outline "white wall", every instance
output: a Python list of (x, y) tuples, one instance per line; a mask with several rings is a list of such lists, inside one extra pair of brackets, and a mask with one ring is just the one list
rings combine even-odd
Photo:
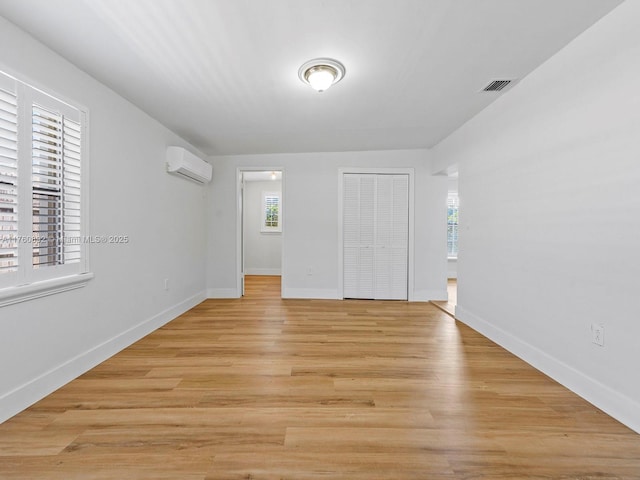
[(244, 195), (244, 233), (245, 273), (249, 275), (280, 275), (281, 271), (282, 247), (282, 235), (278, 232), (261, 232), (263, 218), (262, 204), (264, 192), (281, 192), (282, 181), (278, 180), (273, 181), (253, 181), (245, 182)]
[[(59, 57), (0, 17), (0, 68), (47, 91), (69, 99), (88, 107), (90, 116), (90, 234), (120, 234), (129, 236), (130, 242), (125, 245), (93, 245), (90, 254), (90, 269), (96, 276), (85, 288), (0, 308), (0, 421), (6, 419), (197, 303), (204, 298), (205, 276), (205, 241), (204, 188), (164, 172), (165, 150), (168, 145), (189, 146), (178, 137), (110, 90)], [(169, 291), (164, 290), (164, 278), (169, 278)]]
[[(458, 164), (461, 219), (457, 316), (639, 432), (640, 428), (640, 383), (637, 371), (640, 364), (640, 296), (637, 289), (640, 270), (640, 40), (640, 2), (625, 2), (434, 149), (437, 171), (449, 164)], [(605, 326), (605, 347), (592, 344), (590, 325), (603, 322)]]
[(457, 259), (448, 259), (447, 262), (447, 277), (451, 279), (456, 279), (457, 277)]
[[(211, 157), (216, 174), (208, 192), (209, 218), (214, 219), (209, 228), (207, 270), (208, 294), (212, 297), (237, 296), (236, 229), (237, 200), (236, 195), (237, 167), (261, 167), (265, 169), (283, 169), (284, 230), (283, 235), (283, 292), (286, 297), (338, 298), (339, 247), (338, 228), (338, 171), (342, 167), (415, 168), (415, 286), (412, 298), (417, 300), (446, 299), (446, 203), (447, 177), (430, 175), (431, 168), (428, 151), (422, 150), (398, 151), (319, 153)], [(216, 228), (216, 224), (226, 225), (224, 229)], [(310, 267), (313, 275), (307, 274)]]

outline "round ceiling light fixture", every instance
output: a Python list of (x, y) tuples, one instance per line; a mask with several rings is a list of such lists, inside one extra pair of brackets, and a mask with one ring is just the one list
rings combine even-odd
[(345, 68), (341, 63), (333, 59), (325, 58), (317, 58), (304, 63), (300, 68), (298, 72), (299, 77), (303, 82), (308, 84), (318, 92), (322, 92), (341, 80), (345, 74)]

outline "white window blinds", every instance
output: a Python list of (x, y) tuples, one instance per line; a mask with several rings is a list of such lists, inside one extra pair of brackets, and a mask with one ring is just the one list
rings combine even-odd
[(276, 196), (269, 195), (265, 197), (265, 227), (277, 227), (279, 224), (279, 198)]
[(84, 112), (70, 105), (0, 72), (0, 290), (87, 272), (85, 236), (83, 213), (86, 209), (83, 188), (83, 150)]
[(278, 192), (263, 192), (262, 197), (262, 215), (261, 232), (281, 232), (282, 228), (281, 217), (282, 217), (281, 206), (281, 194)]
[(18, 111), (16, 94), (0, 85), (0, 275), (17, 271), (18, 265), (18, 246), (17, 242), (18, 228), (18, 210), (17, 206), (18, 200), (18, 159), (17, 155), (18, 143)]
[(448, 193), (447, 210), (447, 239), (448, 257), (453, 258), (458, 257), (458, 221), (459, 201), (458, 194), (453, 192)]
[(33, 105), (32, 112), (32, 203), (33, 221), (32, 225), (33, 239), (33, 268), (78, 262), (80, 258), (80, 242), (73, 239), (79, 239), (80, 231), (80, 125), (59, 113), (51, 111), (38, 105)]

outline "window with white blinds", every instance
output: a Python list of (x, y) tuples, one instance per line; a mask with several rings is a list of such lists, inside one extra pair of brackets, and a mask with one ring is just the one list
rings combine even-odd
[(278, 192), (265, 192), (262, 196), (262, 211), (261, 232), (282, 232), (281, 217), (281, 194)]
[(16, 273), (18, 268), (18, 246), (17, 242), (18, 228), (18, 210), (17, 206), (18, 200), (17, 190), (18, 186), (17, 127), (18, 108), (16, 94), (9, 90), (11, 82), (5, 80), (5, 85), (0, 85), (0, 276), (6, 275), (10, 273)]
[(31, 185), (33, 218), (32, 222), (33, 244), (33, 264), (34, 268), (80, 262), (80, 243), (68, 240), (80, 237), (81, 200), (80, 153), (80, 124), (57, 112), (51, 111), (38, 105), (32, 105), (32, 172)]
[(4, 288), (23, 286), (86, 272), (86, 253), (83, 239), (85, 219), (83, 213), (85, 204), (82, 175), (84, 157), (83, 150), (83, 124), (84, 112), (0, 72), (0, 297)]
[(457, 192), (449, 192), (447, 204), (447, 238), (448, 258), (457, 258), (458, 254), (458, 222), (459, 200)]

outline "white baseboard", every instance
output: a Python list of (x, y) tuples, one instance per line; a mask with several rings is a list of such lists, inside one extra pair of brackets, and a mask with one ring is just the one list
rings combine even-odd
[[(283, 287), (282, 298), (315, 299), (342, 299), (337, 290), (333, 289), (314, 289), (292, 288)], [(431, 300), (447, 300), (447, 290), (425, 290), (423, 291), (415, 291), (412, 297), (409, 298), (409, 301), (422, 302), (427, 302)]]
[(240, 298), (240, 294), (238, 290), (234, 288), (211, 288), (207, 290), (207, 298), (213, 298), (213, 299), (217, 298), (221, 299), (236, 298)]
[(245, 275), (258, 275), (277, 276), (281, 275), (281, 268), (245, 268)]
[(571, 366), (561, 361), (510, 333), (475, 315), (458, 304), (455, 311), (456, 318), (555, 380), (559, 383), (583, 398), (609, 415), (640, 434), (640, 403), (603, 384)]
[(301, 299), (341, 299), (338, 295), (337, 290), (333, 289), (316, 289), (294, 288), (288, 288), (284, 287), (282, 291), (282, 298)]
[(411, 301), (421, 302), (438, 301), (446, 301), (448, 298), (448, 294), (446, 288), (441, 290), (417, 290), (413, 292), (413, 296), (408, 299)]
[(112, 338), (57, 366), (0, 397), (0, 423), (10, 418), (112, 356), (205, 300), (205, 293), (201, 292), (179, 303), (136, 325)]

